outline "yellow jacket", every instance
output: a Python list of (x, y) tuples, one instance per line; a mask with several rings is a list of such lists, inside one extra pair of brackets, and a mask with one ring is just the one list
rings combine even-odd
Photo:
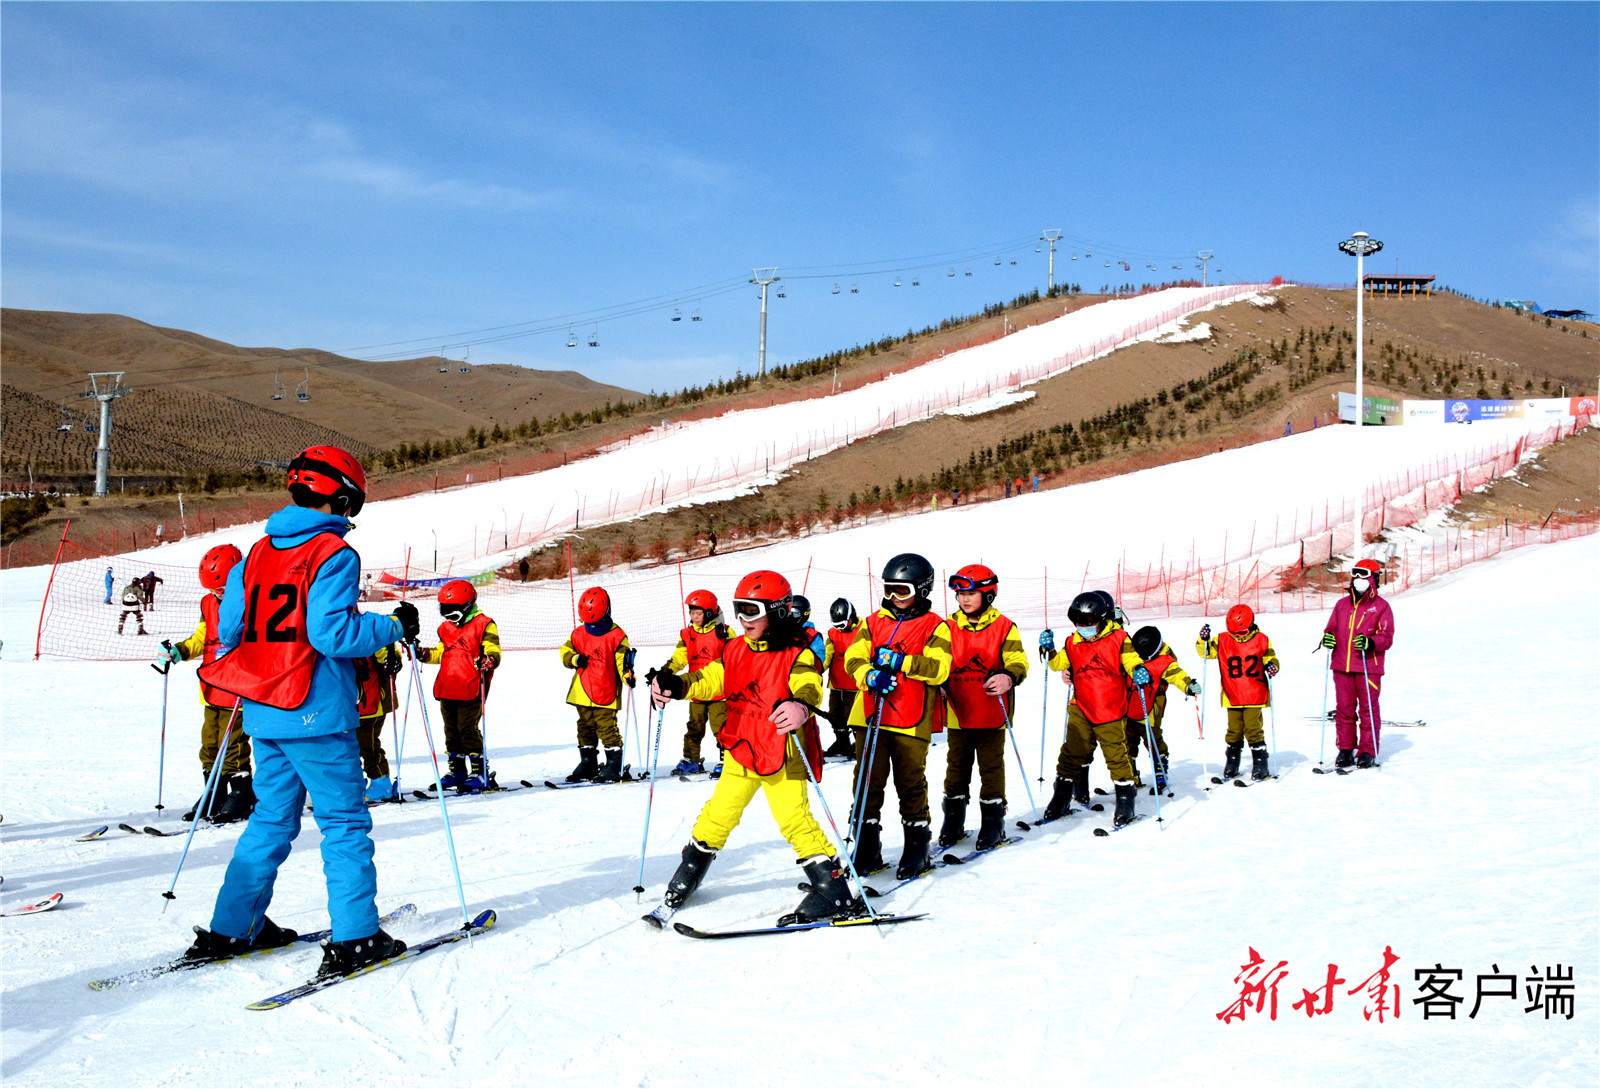
[[(823, 700), (823, 682), (821, 669), (813, 653), (808, 649), (802, 649), (790, 668), (789, 685), (791, 695), (815, 708), (820, 708)], [(688, 674), (685, 679), (686, 688), (684, 698), (700, 702), (715, 702), (724, 699), (725, 666), (723, 661), (719, 660), (707, 664), (703, 669)], [(746, 636), (739, 636), (752, 651), (764, 652), (768, 649), (765, 641), (755, 641)]]
[[(915, 727), (880, 727), (892, 732), (920, 737), (924, 740), (931, 740), (933, 718), (941, 702), (933, 690), (947, 681), (953, 664), (949, 623), (941, 621), (929, 637), (921, 653), (907, 655), (902, 665), (901, 673), (904, 678), (924, 683), (929, 690), (921, 719)], [(855, 639), (845, 651), (845, 669), (864, 692), (874, 649), (869, 625), (863, 623)], [(858, 694), (850, 713), (849, 726), (865, 728), (868, 724), (862, 695)], [(895, 615), (887, 609), (880, 609), (877, 614), (893, 620)]]
[[(614, 666), (619, 679), (617, 697), (609, 704), (596, 704), (583, 688), (579, 674), (575, 672), (566, 699), (567, 704), (580, 707), (602, 706), (617, 710), (621, 708), (625, 680), (632, 674), (627, 664), (634, 654), (625, 634), (614, 653)], [(570, 636), (559, 650), (561, 664), (567, 669), (575, 669), (574, 660), (578, 653)]]
[[(1021, 639), (1020, 632), (1015, 622), (1011, 622), (1010, 629), (1002, 644), (1000, 665), (1019, 685), (1027, 677), (1029, 666), (1028, 656)], [(962, 630), (976, 632), (985, 630), (1001, 617), (1000, 612), (991, 605), (976, 619), (969, 618), (964, 612), (958, 610), (950, 615), (950, 619)], [(946, 726), (950, 729), (961, 729), (955, 704), (948, 700)]]

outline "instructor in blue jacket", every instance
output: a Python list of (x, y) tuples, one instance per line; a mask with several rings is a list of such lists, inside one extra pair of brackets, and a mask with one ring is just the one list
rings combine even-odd
[(209, 930), (199, 929), (185, 958), (204, 961), (291, 943), (297, 935), (266, 918), (276, 876), (298, 833), (308, 793), (323, 836), (321, 846), (331, 928), (318, 976), (341, 975), (406, 949), (379, 927), (374, 850), (356, 730), (359, 724), (354, 663), (396, 640), (415, 641), (419, 630), (416, 607), (404, 602), (389, 616), (358, 612), (360, 556), (342, 539), (365, 500), (365, 474), (358, 460), (338, 447), (316, 445), (293, 460), (286, 483), (293, 503), (268, 518), (265, 535), (230, 573), (219, 616), (219, 639), (231, 650), (201, 671), (204, 681), (243, 698), (243, 717), (256, 753), (256, 805), (226, 871)]

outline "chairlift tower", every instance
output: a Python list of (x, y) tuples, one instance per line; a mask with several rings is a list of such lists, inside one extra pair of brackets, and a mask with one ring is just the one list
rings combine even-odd
[(1050, 229), (1042, 232), (1040, 240), (1049, 245), (1048, 272), (1048, 285), (1051, 292), (1054, 288), (1054, 262), (1057, 243), (1063, 235), (1059, 229)]
[(120, 384), (125, 372), (90, 372), (91, 388), (79, 395), (99, 402), (99, 430), (96, 453), (96, 470), (95, 497), (104, 497), (108, 495), (108, 479), (112, 409), (112, 402), (131, 391)]
[(764, 377), (767, 339), (768, 286), (781, 280), (777, 273), (777, 268), (754, 269), (750, 283), (759, 285), (761, 292), (761, 302), (758, 359), (758, 377)]
[[(1373, 255), (1383, 248), (1383, 242), (1372, 238), (1364, 232), (1358, 231), (1350, 238), (1338, 244), (1340, 251), (1357, 258), (1356, 299), (1356, 333), (1355, 362), (1356, 370), (1355, 415), (1356, 434), (1359, 444), (1360, 428), (1364, 422), (1363, 357), (1364, 336), (1363, 287), (1363, 268), (1365, 256)], [(1356, 458), (1357, 474), (1355, 494), (1355, 527), (1352, 562), (1360, 559), (1363, 545), (1362, 524), (1362, 491), (1366, 483), (1359, 451)]]
[(1197, 253), (1197, 261), (1199, 262), (1202, 273), (1202, 286), (1208, 286), (1208, 270), (1207, 266), (1209, 262), (1214, 259), (1214, 253), (1209, 250), (1202, 250)]

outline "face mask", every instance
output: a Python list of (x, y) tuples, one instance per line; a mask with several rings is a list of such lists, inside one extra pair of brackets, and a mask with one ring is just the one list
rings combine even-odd
[(1370, 579), (1362, 576), (1352, 578), (1351, 587), (1357, 594), (1365, 594), (1371, 585)]
[(1098, 628), (1093, 626), (1077, 626), (1075, 630), (1083, 639), (1093, 639), (1098, 633)]

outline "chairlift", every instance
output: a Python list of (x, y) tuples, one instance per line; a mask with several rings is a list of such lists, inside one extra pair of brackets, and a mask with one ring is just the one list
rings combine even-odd
[(285, 399), (285, 388), (280, 380), (279, 373), (275, 370), (274, 377), (273, 391), (270, 399), (276, 401)]
[(911, 282), (913, 287), (920, 286), (919, 274), (914, 274), (912, 282)]
[(309, 392), (309, 368), (306, 368), (304, 380), (297, 385), (295, 392), (297, 401), (301, 403), (306, 403), (310, 401)]
[(1181, 270), (1181, 264), (1178, 262), (1174, 262), (1172, 266), (1173, 270)]
[(853, 281), (850, 287), (850, 294), (859, 294), (858, 282)]
[(1084, 257), (1086, 259), (1092, 258), (1092, 252), (1086, 250)]
[(466, 351), (464, 358), (458, 365), (458, 372), (464, 374), (469, 373), (470, 367), (470, 345)]
[(1109, 268), (1111, 267), (1111, 261), (1107, 259), (1104, 263), (1104, 267)]
[(841, 293), (841, 289), (838, 282), (834, 281), (830, 294), (837, 295)]
[(1002, 266), (1002, 258), (997, 255), (993, 263), (997, 266)]
[(947, 273), (947, 277), (955, 277), (956, 273), (954, 267), (950, 266)]
[(1128, 262), (1124, 260), (1119, 262), (1125, 271), (1131, 271), (1131, 266)]
[(1010, 266), (1014, 266), (1017, 264), (1017, 260), (1015, 258), (1011, 258), (1009, 262)]
[(589, 335), (587, 343), (591, 348), (595, 348), (599, 347), (598, 329), (597, 322)]
[(894, 282), (893, 286), (897, 288), (902, 286), (902, 280), (898, 273)]
[(1043, 248), (1041, 244), (1036, 244), (1035, 251), (1037, 253), (1041, 253)]
[(700, 322), (702, 319), (699, 306), (697, 305), (691, 313), (691, 322)]
[(777, 289), (776, 296), (778, 298), (786, 298), (786, 286), (780, 281)]
[(96, 434), (98, 429), (96, 420), (93, 412), (86, 412), (83, 425), (83, 429), (85, 433), (91, 435)]
[(680, 322), (682, 318), (681, 310), (675, 306), (670, 320), (673, 322)]
[(965, 270), (964, 276), (971, 277), (973, 274), (970, 264)]
[(1078, 258), (1078, 256), (1074, 250), (1071, 256), (1071, 260), (1076, 261)]
[(74, 429), (67, 411), (65, 398), (61, 406), (61, 420), (55, 429), (59, 432), (70, 432)]
[(567, 348), (573, 348), (577, 346), (578, 342), (570, 324), (566, 344)]

